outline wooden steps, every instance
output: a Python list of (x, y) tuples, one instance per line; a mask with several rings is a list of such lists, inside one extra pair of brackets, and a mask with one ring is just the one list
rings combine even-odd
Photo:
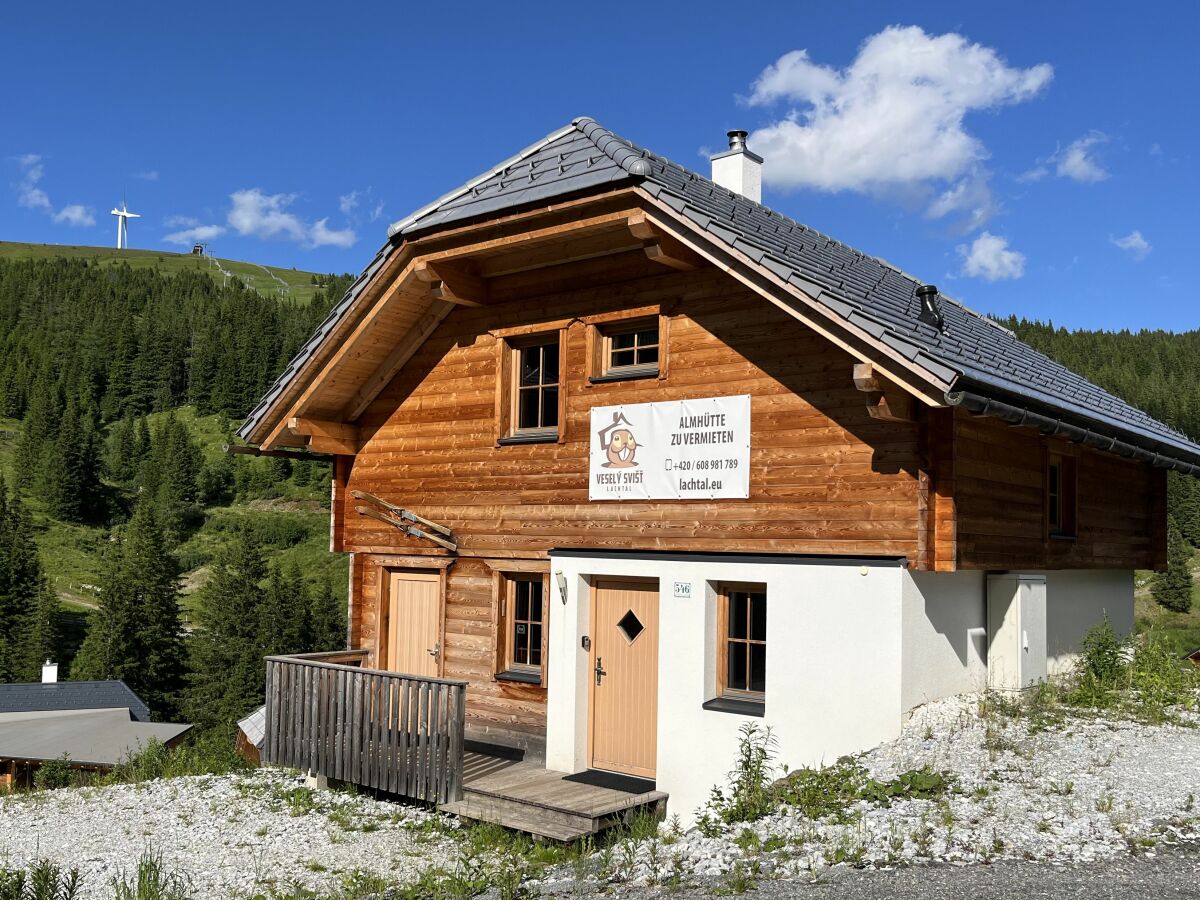
[(484, 764), (478, 759), (468, 760), (462, 799), (442, 805), (441, 809), (465, 819), (496, 824), (543, 838), (566, 842), (575, 840), (624, 822), (641, 810), (649, 810), (660, 815), (665, 808), (666, 794), (658, 791), (636, 794), (564, 780), (566, 773), (549, 771), (534, 763), (507, 761)]

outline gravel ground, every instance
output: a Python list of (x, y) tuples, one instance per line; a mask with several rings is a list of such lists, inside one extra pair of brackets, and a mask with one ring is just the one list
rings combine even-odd
[[(1200, 898), (1200, 848), (1194, 846), (1189, 849), (1175, 848), (1140, 856), (1127, 855), (1105, 860), (1067, 865), (1019, 861), (1006, 861), (987, 866), (933, 865), (888, 871), (841, 868), (831, 870), (820, 880), (793, 880), (764, 881), (745, 897), (755, 900), (959, 900), (966, 897), (984, 900), (1161, 900), (1165, 898)], [(688, 890), (667, 894), (659, 889), (641, 889), (613, 895), (636, 900), (670, 896), (674, 900), (694, 900), (716, 896), (713, 889)]]
[(140, 855), (148, 849), (161, 853), (165, 868), (189, 877), (197, 898), (242, 897), (273, 884), (283, 889), (295, 881), (311, 889), (331, 888), (344, 875), (359, 870), (381, 873), (393, 881), (405, 881), (427, 866), (446, 863), (455, 857), (455, 842), (444, 834), (451, 820), (423, 810), (339, 792), (306, 790), (303, 779), (278, 770), (264, 769), (248, 775), (186, 777), (141, 784), (64, 790), (0, 798), (0, 868), (21, 866), (41, 857), (81, 870), (85, 898), (112, 898), (112, 879), (135, 868)]
[[(954, 775), (956, 789), (939, 800), (901, 800), (884, 807), (861, 802), (850, 812), (849, 821), (813, 820), (788, 809), (713, 838), (693, 830), (629, 848), (619, 846), (604, 860), (594, 860), (588, 875), (591, 884), (730, 883), (734, 878), (765, 884), (772, 879), (808, 881), (847, 868), (899, 869), (936, 863), (994, 863), (1008, 860), (1065, 863), (1090, 863), (1200, 839), (1200, 727), (1200, 716), (1184, 714), (1184, 725), (1149, 726), (1101, 719), (1072, 719), (1061, 727), (1035, 733), (1022, 721), (988, 722), (979, 716), (977, 697), (941, 700), (917, 711), (899, 739), (863, 755), (858, 761), (880, 781), (925, 766)], [(547, 878), (541, 888), (551, 894), (578, 892), (579, 868)]]

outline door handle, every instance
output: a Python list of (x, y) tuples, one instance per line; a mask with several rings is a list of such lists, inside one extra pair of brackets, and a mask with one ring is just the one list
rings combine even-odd
[(602, 665), (602, 658), (597, 657), (595, 668), (595, 684), (600, 686), (603, 676), (607, 674)]
[(427, 653), (433, 657), (435, 661), (440, 659), (440, 642), (435, 644), (434, 648), (427, 650)]

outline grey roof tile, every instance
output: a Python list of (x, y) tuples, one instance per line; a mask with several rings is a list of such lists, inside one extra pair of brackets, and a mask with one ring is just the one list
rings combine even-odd
[(106, 681), (78, 681), (68, 682), (0, 684), (0, 713), (10, 713), (118, 708), (129, 708), (132, 718), (138, 721), (150, 721), (150, 709), (122, 680)]
[[(922, 283), (884, 260), (863, 253), (711, 182), (706, 178), (615, 135), (591, 119), (581, 118), (392, 226), (390, 236), (410, 236), (432, 228), (626, 180), (635, 183), (705, 231), (749, 256), (820, 301), (833, 316), (855, 321), (908, 358), (918, 360), (936, 378), (1009, 399), (1023, 399), (1087, 418), (1152, 448), (1200, 462), (1200, 445), (1029, 347), (1004, 328), (949, 297), (942, 296), (943, 327), (939, 330), (918, 321), (915, 291)], [(324, 339), (395, 246), (388, 243), (251, 414), (239, 434), (250, 435), (265, 412)]]

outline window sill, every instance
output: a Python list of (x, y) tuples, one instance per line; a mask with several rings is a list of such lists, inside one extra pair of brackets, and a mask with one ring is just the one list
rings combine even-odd
[(1073, 534), (1059, 533), (1050, 533), (1048, 538), (1052, 541), (1073, 542), (1077, 540), (1077, 535)]
[(640, 380), (658, 378), (660, 374), (659, 368), (655, 367), (651, 369), (631, 369), (627, 371), (617, 371), (598, 376), (589, 377), (589, 384), (600, 384), (634, 380)]
[(717, 697), (702, 704), (702, 708), (706, 710), (756, 717), (763, 717), (765, 713), (765, 701), (726, 697)]
[(559, 438), (558, 431), (540, 431), (515, 434), (499, 438), (497, 442), (499, 446), (519, 445), (557, 442)]
[(505, 671), (496, 674), (494, 677), (497, 681), (527, 684), (541, 686), (542, 680), (540, 673), (534, 672), (510, 671)]

